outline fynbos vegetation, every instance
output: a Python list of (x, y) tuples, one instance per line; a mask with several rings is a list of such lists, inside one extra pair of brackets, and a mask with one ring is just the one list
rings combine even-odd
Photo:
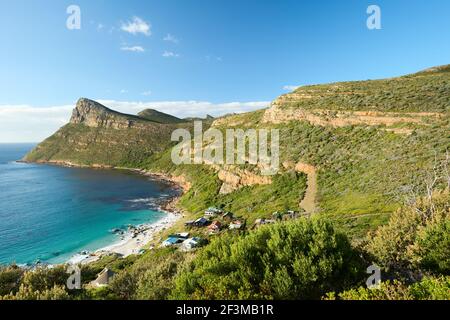
[[(158, 247), (138, 257), (108, 257), (82, 268), (82, 289), (73, 291), (63, 287), (68, 276), (60, 269), (25, 270), (12, 266), (0, 269), (0, 295), (5, 299), (351, 299), (450, 299), (450, 181), (449, 176), (450, 122), (450, 68), (445, 66), (402, 77), (384, 80), (351, 82), (302, 87), (276, 100), (270, 109), (204, 121), (203, 126), (223, 132), (227, 129), (278, 129), (280, 133), (280, 168), (277, 174), (263, 180), (258, 164), (248, 162), (233, 164), (173, 164), (171, 157), (171, 131), (181, 128), (193, 133), (193, 122), (149, 111), (133, 116), (116, 113), (94, 102), (83, 99), (78, 103), (71, 122), (41, 144), (26, 157), (26, 161), (47, 162), (77, 165), (133, 168), (181, 179), (190, 185), (178, 203), (187, 213), (167, 234), (184, 230), (184, 223), (202, 217), (205, 209), (214, 206), (239, 218), (239, 228), (210, 235), (200, 229), (190, 230), (210, 240), (209, 244), (190, 252)], [(382, 282), (378, 289), (365, 288), (366, 268), (374, 263), (382, 269)], [(94, 288), (88, 285), (105, 266), (117, 273), (108, 287)], [(306, 193), (310, 196), (308, 210), (301, 205)], [(263, 226), (265, 219), (272, 225)], [(225, 226), (232, 223), (220, 220)]]

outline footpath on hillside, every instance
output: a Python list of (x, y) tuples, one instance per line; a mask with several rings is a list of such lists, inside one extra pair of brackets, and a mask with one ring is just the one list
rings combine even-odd
[(315, 167), (311, 165), (304, 163), (300, 162), (295, 165), (295, 171), (305, 173), (307, 176), (307, 188), (305, 192), (305, 196), (303, 198), (300, 203), (300, 207), (304, 209), (306, 213), (311, 214), (315, 213), (316, 207), (316, 199), (318, 187), (317, 186), (317, 171)]

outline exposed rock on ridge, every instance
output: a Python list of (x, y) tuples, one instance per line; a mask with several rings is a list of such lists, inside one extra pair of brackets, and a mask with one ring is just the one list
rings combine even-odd
[(70, 121), (73, 124), (83, 124), (90, 127), (101, 127), (119, 129), (125, 129), (133, 127), (143, 127), (147, 121), (136, 116), (123, 114), (112, 110), (104, 106), (99, 103), (89, 99), (83, 98), (79, 99), (73, 112)]

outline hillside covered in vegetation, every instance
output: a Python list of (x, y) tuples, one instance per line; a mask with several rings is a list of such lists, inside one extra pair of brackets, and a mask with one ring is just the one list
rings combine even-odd
[[(449, 286), (450, 182), (450, 66), (444, 66), (393, 79), (350, 82), (302, 87), (275, 100), (269, 109), (204, 121), (204, 129), (280, 129), (280, 170), (275, 176), (264, 177), (258, 166), (248, 164), (236, 165), (175, 165), (171, 159), (171, 150), (175, 143), (170, 141), (170, 134), (177, 128), (193, 129), (192, 122), (153, 112), (133, 116), (116, 113), (90, 100), (82, 99), (77, 104), (70, 123), (35, 148), (24, 160), (35, 162), (50, 162), (77, 165), (134, 168), (184, 181), (189, 187), (178, 203), (185, 212), (185, 217), (163, 235), (185, 231), (184, 222), (202, 217), (206, 208), (213, 206), (232, 213), (245, 223), (246, 228), (240, 231), (232, 230), (208, 238), (209, 244), (195, 251), (186, 253), (170, 248), (149, 250), (145, 255), (123, 259), (109, 257), (86, 267), (88, 274), (93, 275), (107, 265), (118, 273), (110, 287), (97, 290), (87, 289), (74, 295), (65, 291), (58, 277), (58, 269), (33, 274), (12, 267), (4, 268), (0, 273), (0, 292), (7, 298), (19, 298), (178, 299), (429, 299), (448, 299)], [(382, 268), (385, 281), (378, 292), (364, 289), (365, 269), (374, 262)], [(257, 219), (273, 219), (273, 212), (299, 212), (302, 217), (252, 229)], [(38, 286), (32, 278), (39, 276), (52, 279)]]

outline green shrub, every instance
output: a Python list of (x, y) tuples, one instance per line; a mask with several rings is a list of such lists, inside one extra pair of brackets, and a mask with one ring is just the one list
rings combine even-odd
[(58, 266), (54, 268), (39, 267), (33, 270), (28, 271), (25, 273), (21, 283), (28, 289), (32, 291), (36, 291), (43, 292), (47, 290), (50, 290), (56, 286), (66, 286), (66, 283), (69, 276), (66, 272), (65, 266)]
[(162, 300), (168, 298), (174, 288), (174, 278), (182, 267), (186, 259), (186, 255), (179, 252), (175, 252), (169, 257), (156, 261), (155, 265), (147, 270), (145, 272), (139, 280), (137, 287), (136, 297), (137, 299), (152, 300)]
[[(443, 276), (438, 278), (430, 277), (426, 277), (421, 281), (411, 286), (410, 290), (415, 299), (430, 300), (430, 299), (437, 300), (450, 300), (450, 276)], [(447, 258), (448, 261), (448, 255)]]
[(360, 260), (351, 247), (345, 235), (335, 232), (331, 224), (322, 220), (312, 220), (300, 219), (293, 222), (276, 224), (271, 226), (262, 227), (256, 231), (240, 237), (225, 235), (218, 238), (200, 252), (190, 265), (175, 279), (176, 286), (171, 298), (182, 299), (309, 299), (318, 298), (331, 288), (343, 288), (353, 283), (359, 278)]
[(429, 277), (425, 277), (423, 280), (412, 285), (408, 286), (398, 281), (389, 282), (391, 281), (382, 282), (378, 288), (372, 288), (360, 287), (356, 289), (352, 289), (338, 294), (334, 293), (328, 293), (325, 299), (356, 300), (450, 300), (450, 277), (441, 277), (437, 278)]
[(157, 249), (146, 254), (135, 262), (133, 265), (118, 273), (113, 279), (109, 288), (100, 293), (98, 292), (90, 292), (98, 297), (107, 298), (150, 300), (167, 299), (174, 286), (173, 279), (182, 266), (186, 258), (191, 254), (177, 251), (171, 248), (166, 248), (162, 249)]
[(445, 219), (436, 219), (424, 227), (421, 227), (418, 232), (416, 240), (411, 249), (412, 254), (416, 264), (419, 265), (422, 269), (440, 274), (450, 275), (450, 218), (448, 217)]
[(450, 195), (448, 190), (440, 192), (435, 192), (431, 199), (427, 198), (418, 199), (414, 205), (403, 207), (393, 214), (388, 224), (379, 228), (375, 233), (370, 235), (366, 250), (382, 268), (389, 272), (404, 274), (409, 271), (425, 271), (439, 273), (449, 273), (450, 242), (449, 238), (450, 214)]
[(39, 290), (35, 290), (29, 286), (21, 285), (17, 293), (11, 293), (8, 295), (1, 297), (0, 296), (0, 300), (68, 300), (71, 298), (67, 292), (64, 286), (59, 286), (55, 285), (54, 287), (40, 291)]
[(19, 288), (20, 282), (24, 272), (24, 270), (14, 265), (6, 267), (0, 267), (0, 296), (8, 294), (12, 292), (16, 292)]

